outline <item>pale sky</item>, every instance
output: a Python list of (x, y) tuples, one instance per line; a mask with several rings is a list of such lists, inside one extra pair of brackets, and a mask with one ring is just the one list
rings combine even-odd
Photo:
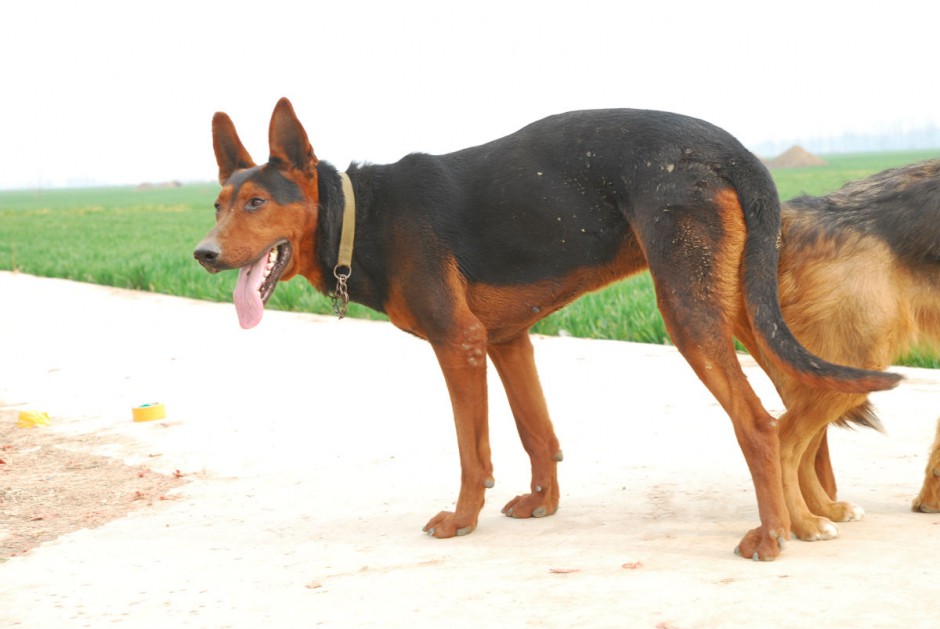
[(786, 1), (560, 2), (371, 0), (212, 2), (165, 0), (159, 2), (32, 0), (6, 3), (0, 13), (0, 189), (72, 185), (214, 180), (217, 172), (211, 145), (210, 121), (215, 110), (229, 113), (256, 162), (267, 159), (267, 124), (277, 98), (290, 97), (319, 157), (343, 168), (352, 160), (385, 164), (413, 151), (441, 153), (492, 140), (546, 115), (581, 108), (618, 107), (662, 109), (700, 117), (723, 127), (749, 146), (847, 132), (882, 132), (940, 125), (940, 2)]

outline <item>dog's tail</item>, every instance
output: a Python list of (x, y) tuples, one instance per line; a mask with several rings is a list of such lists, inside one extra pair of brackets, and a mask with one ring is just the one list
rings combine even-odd
[(875, 412), (871, 403), (866, 399), (862, 404), (846, 412), (833, 423), (842, 428), (854, 428), (858, 427), (869, 428), (876, 430), (882, 433), (886, 433), (884, 426)]
[(812, 354), (797, 340), (783, 319), (778, 292), (778, 239), (780, 227), (780, 201), (770, 174), (757, 158), (748, 153), (749, 161), (736, 160), (726, 175), (736, 190), (743, 212), (747, 232), (743, 257), (743, 289), (747, 315), (760, 349), (783, 369), (807, 384), (848, 393), (864, 393), (894, 388), (901, 379), (900, 375), (833, 364)]

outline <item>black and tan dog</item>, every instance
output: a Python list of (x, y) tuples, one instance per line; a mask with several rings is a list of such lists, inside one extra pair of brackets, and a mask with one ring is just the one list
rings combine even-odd
[(395, 325), (432, 343), (452, 399), (462, 472), (455, 512), (439, 512), (424, 529), (439, 539), (468, 533), (475, 528), (486, 490), (494, 484), (488, 437), (486, 359), (491, 359), (502, 380), (532, 469), (530, 492), (510, 500), (503, 511), (516, 519), (554, 514), (560, 497), (556, 469), (561, 453), (538, 380), (528, 330), (533, 323), (585, 293), (648, 267), (652, 271), (659, 307), (674, 343), (730, 416), (755, 485), (761, 525), (747, 534), (738, 548), (744, 556), (772, 560), (791, 533), (779, 468), (777, 425), (750, 388), (734, 352), (732, 333), (735, 324), (753, 330), (752, 338), (777, 367), (814, 386), (861, 393), (894, 387), (898, 376), (832, 365), (808, 353), (793, 337), (782, 318), (777, 295), (777, 244), (781, 207), (768, 171), (729, 134), (706, 122), (674, 114), (639, 110), (576, 111), (547, 118), (501, 139), (446, 155), (411, 154), (393, 165), (352, 165), (345, 174), (318, 160), (288, 100), (280, 100), (269, 123), (269, 161), (257, 167), (241, 143), (228, 116), (219, 112), (213, 120), (214, 145), (222, 190), (215, 205), (217, 224), (193, 253), (208, 270), (240, 269), (234, 300), (243, 327), (256, 325), (277, 282), (299, 274), (342, 303), (348, 298), (385, 313)]
[[(918, 343), (940, 349), (940, 161), (932, 160), (882, 172), (821, 197), (800, 196), (783, 204), (779, 280), (780, 300), (785, 319), (801, 344), (825, 359), (866, 369), (884, 369)], [(787, 408), (780, 427), (781, 459), (785, 495), (795, 535), (804, 540), (828, 539), (837, 536), (836, 522), (858, 519), (864, 514), (860, 507), (834, 500), (836, 489), (824, 434), (830, 422), (880, 426), (865, 395), (827, 390), (797, 380), (748, 340), (749, 330), (735, 330), (770, 375)], [(940, 510), (940, 433), (921, 493), (914, 505), (917, 510)]]

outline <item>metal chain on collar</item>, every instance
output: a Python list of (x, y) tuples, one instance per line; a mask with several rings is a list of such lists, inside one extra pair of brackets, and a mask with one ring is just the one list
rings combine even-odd
[[(347, 280), (351, 275), (351, 268), (344, 265), (337, 265), (332, 272), (337, 280), (337, 284), (336, 289), (328, 295), (332, 301), (333, 312), (340, 320), (345, 317), (349, 301), (349, 297), (347, 287)], [(340, 271), (341, 268), (347, 269), (345, 273)]]

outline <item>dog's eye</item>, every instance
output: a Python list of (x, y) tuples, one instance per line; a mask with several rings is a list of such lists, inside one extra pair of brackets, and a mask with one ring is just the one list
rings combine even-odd
[(255, 197), (250, 200), (246, 205), (246, 209), (251, 210), (256, 210), (266, 203), (266, 199)]
[(221, 208), (221, 203), (217, 200), (214, 204), (214, 205), (216, 216), (221, 212), (222, 206)]

